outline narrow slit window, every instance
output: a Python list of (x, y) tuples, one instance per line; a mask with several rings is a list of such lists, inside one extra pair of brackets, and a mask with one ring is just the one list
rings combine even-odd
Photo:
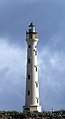
[(28, 45), (28, 48), (31, 48), (31, 45)]
[(36, 65), (34, 66), (36, 71), (37, 71), (37, 66)]
[(30, 79), (30, 75), (28, 75), (28, 79)]
[(37, 70), (37, 65), (36, 67), (36, 72)]
[(30, 63), (30, 57), (28, 60), (28, 63)]
[(38, 82), (36, 82), (36, 87), (38, 87)]
[(35, 51), (35, 55), (37, 55), (37, 51)]
[(28, 91), (28, 95), (30, 95), (30, 91)]
[(36, 97), (37, 103), (39, 103), (39, 101), (38, 97)]
[(38, 100), (37, 98), (37, 102), (38, 104)]

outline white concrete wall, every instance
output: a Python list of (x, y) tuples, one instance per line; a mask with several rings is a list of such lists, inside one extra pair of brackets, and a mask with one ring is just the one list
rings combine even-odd
[[(37, 51), (37, 47), (36, 49), (38, 39), (26, 39), (27, 43), (27, 45), (30, 45), (31, 47), (32, 48), (28, 48), (27, 51), (27, 70), (26, 83), (26, 92), (25, 105), (29, 105), (27, 106), (34, 105), (39, 105), (39, 83), (38, 83), (38, 87), (36, 87), (36, 82), (38, 82), (38, 71), (37, 59), (37, 55), (35, 55), (35, 51)], [(30, 62), (32, 63), (28, 63), (28, 58), (30, 58)], [(30, 74), (30, 79), (28, 79), (28, 74)], [(30, 90), (30, 95), (28, 95), (28, 90)], [(37, 97), (38, 99), (38, 104), (37, 101)], [(37, 70), (36, 72), (36, 68), (37, 66)]]

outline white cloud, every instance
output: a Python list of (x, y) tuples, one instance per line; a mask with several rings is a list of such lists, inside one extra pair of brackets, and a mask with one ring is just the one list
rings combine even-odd
[[(24, 101), (20, 101), (23, 100), (23, 95), (21, 94), (25, 93), (25, 88), (24, 90), (25, 82), (25, 73), (26, 69), (25, 71), (26, 65), (26, 60), (25, 62), (26, 56), (26, 50), (22, 49), (12, 46), (11, 46), (6, 42), (2, 40), (0, 42), (0, 98), (1, 96), (0, 101), (0, 106), (1, 104), (0, 109), (1, 109), (4, 107), (4, 110), (9, 108), (9, 107), (6, 106), (7, 104), (7, 102), (8, 100), (12, 101), (10, 98), (10, 96), (13, 96), (14, 99), (15, 95), (17, 99), (16, 100), (19, 98), (20, 99), (21, 99), (19, 102), (19, 104), (17, 105), (16, 103), (15, 106), (16, 104), (17, 106)], [(12, 109), (14, 108), (12, 102), (10, 102), (12, 105)], [(14, 103), (17, 101), (13, 100), (13, 104)], [(5, 98), (7, 97), (10, 99), (7, 99)], [(5, 101), (5, 103), (6, 103), (5, 107), (4, 104)], [(9, 105), (11, 109), (10, 103)], [(8, 96), (9, 94), (9, 98)], [(3, 98), (4, 96), (4, 99)], [(3, 101), (4, 100), (4, 101), (4, 102)]]
[[(64, 74), (65, 70), (65, 59), (64, 61), (65, 57), (64, 52), (60, 51), (51, 50), (50, 48), (46, 47), (42, 49), (40, 53), (39, 51), (39, 76), (40, 86), (41, 84), (40, 88), (41, 96), (43, 98), (41, 98), (43, 105), (43, 107), (47, 107), (48, 109), (52, 109), (50, 108), (55, 107), (57, 109), (58, 107), (58, 109), (63, 107), (64, 106), (63, 103), (64, 103), (63, 100), (65, 97), (64, 86), (65, 88), (65, 72)], [(44, 104), (43, 102), (44, 99)], [(59, 101), (61, 100), (61, 102)], [(57, 104), (58, 102), (58, 106)], [(59, 99), (60, 97), (60, 100)]]

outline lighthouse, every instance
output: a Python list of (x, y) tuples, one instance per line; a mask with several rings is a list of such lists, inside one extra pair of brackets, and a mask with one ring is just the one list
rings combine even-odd
[(27, 59), (26, 74), (26, 86), (25, 101), (25, 106), (23, 106), (23, 111), (25, 111), (26, 110), (31, 112), (32, 111), (36, 111), (41, 112), (41, 108), (39, 94), (39, 89), (38, 74), (38, 69), (37, 56), (38, 52), (37, 54), (37, 47), (38, 37), (38, 33), (34, 24), (32, 23), (31, 23), (26, 31), (26, 35), (27, 49)]

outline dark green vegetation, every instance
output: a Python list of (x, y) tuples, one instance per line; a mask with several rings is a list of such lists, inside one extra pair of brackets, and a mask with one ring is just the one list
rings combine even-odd
[(65, 111), (63, 110), (59, 111), (47, 112), (38, 113), (40, 112), (30, 112), (32, 113), (28, 112), (25, 112), (21, 113), (23, 112), (9, 111), (0, 111), (0, 119), (65, 119)]

